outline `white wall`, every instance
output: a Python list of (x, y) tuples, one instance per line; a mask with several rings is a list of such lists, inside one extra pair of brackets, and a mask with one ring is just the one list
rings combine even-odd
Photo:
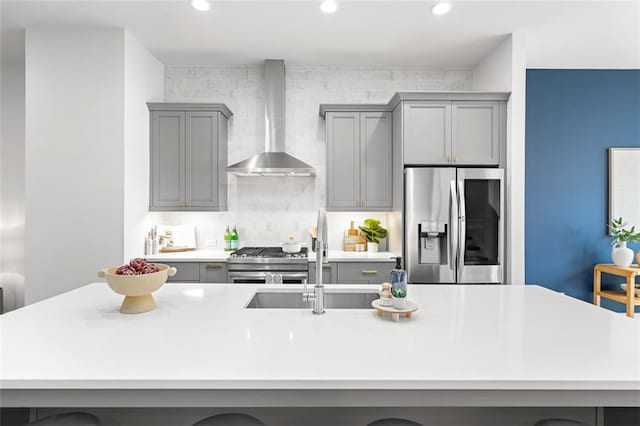
[(124, 207), (124, 258), (129, 259), (144, 252), (144, 235), (158, 219), (153, 218), (159, 214), (149, 212), (149, 112), (145, 102), (160, 102), (164, 100), (164, 66), (129, 34), (125, 32), (124, 45)]
[(508, 92), (512, 90), (512, 62), (513, 50), (512, 35), (507, 35), (502, 42), (473, 69), (473, 84), (474, 90), (497, 91), (503, 91)]
[[(286, 113), (286, 141), (287, 151), (316, 168), (316, 178), (256, 178), (229, 176), (228, 212), (214, 213), (164, 213), (163, 218), (169, 224), (193, 224), (197, 226), (199, 246), (204, 246), (206, 239), (217, 239), (220, 246), (226, 225), (238, 224), (242, 244), (279, 242), (292, 235), (304, 241), (309, 240), (307, 230), (309, 226), (315, 224), (317, 209), (325, 204), (326, 190), (324, 121), (319, 117), (318, 108), (320, 103), (386, 103), (396, 91), (427, 90), (472, 90), (472, 72), (468, 70), (435, 70), (361, 69), (314, 67), (286, 67), (287, 108)], [(229, 126), (229, 165), (264, 150), (264, 118), (263, 67), (210, 68), (206, 67), (166, 67), (165, 101), (186, 102), (224, 102), (235, 112)], [(329, 242), (331, 249), (342, 248), (342, 235), (352, 219), (361, 224), (366, 217), (380, 218), (386, 227), (388, 216), (384, 213), (329, 213), (328, 220), (330, 225)]]
[(27, 304), (76, 288), (96, 280), (96, 272), (103, 267), (119, 264), (123, 260), (124, 156), (124, 30), (110, 29), (26, 29), (26, 182), (26, 281), (25, 296)]
[(525, 108), (526, 86), (526, 38), (524, 32), (517, 32), (508, 36), (496, 49), (477, 65), (474, 71), (473, 89), (480, 91), (510, 91), (511, 95), (508, 104), (506, 155), (503, 164), (506, 169), (506, 222), (505, 226), (506, 244), (506, 282), (514, 284), (524, 284), (524, 232), (525, 226), (524, 207), (525, 145)]
[(4, 297), (4, 310), (8, 311), (24, 305), (24, 240), (25, 224), (24, 195), (25, 173), (25, 137), (24, 133), (25, 125), (25, 100), (24, 63), (8, 64), (3, 63), (0, 70), (1, 83), (0, 90), (1, 103), (0, 112), (1, 127), (0, 154), (0, 287), (3, 287)]

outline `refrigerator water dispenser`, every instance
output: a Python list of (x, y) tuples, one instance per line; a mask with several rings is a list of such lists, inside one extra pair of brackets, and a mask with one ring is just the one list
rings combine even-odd
[(447, 233), (446, 231), (447, 227), (446, 222), (442, 221), (422, 221), (419, 225), (420, 253), (420, 264), (447, 264)]

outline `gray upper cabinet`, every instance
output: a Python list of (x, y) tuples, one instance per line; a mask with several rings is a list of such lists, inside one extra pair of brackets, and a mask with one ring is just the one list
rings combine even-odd
[(225, 170), (227, 159), (227, 118), (232, 115), (226, 106), (219, 104), (180, 104), (148, 103), (151, 116), (151, 154), (150, 211), (218, 211), (227, 209), (227, 174)]
[(327, 150), (327, 205), (328, 209), (345, 210), (359, 207), (360, 195), (360, 127), (359, 112), (333, 112), (327, 114), (326, 128)]
[(498, 164), (500, 159), (500, 127), (501, 123), (500, 116), (500, 102), (457, 101), (452, 103), (452, 151), (453, 161), (457, 164), (473, 165)]
[(451, 102), (431, 101), (410, 101), (404, 103), (403, 107), (405, 159), (405, 164), (449, 164), (451, 160)]
[[(505, 101), (488, 100), (406, 100), (396, 106), (402, 110), (402, 133), (405, 165), (498, 165), (500, 161), (500, 153), (506, 130), (506, 110)], [(483, 94), (466, 94), (449, 95), (456, 99), (463, 95), (469, 98), (487, 96)]]
[(361, 146), (361, 207), (368, 209), (391, 209), (392, 205), (392, 117), (390, 112), (361, 112), (360, 116)]
[(151, 185), (150, 204), (157, 209), (176, 207), (185, 197), (185, 113), (174, 111), (159, 111), (151, 113)]
[(392, 124), (391, 113), (387, 111), (369, 111), (365, 112), (351, 111), (338, 112), (326, 111), (327, 166), (327, 209), (332, 210), (390, 210), (392, 206)]

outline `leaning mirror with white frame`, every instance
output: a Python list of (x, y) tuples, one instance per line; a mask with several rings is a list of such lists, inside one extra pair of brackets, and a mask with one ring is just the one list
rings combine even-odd
[(628, 228), (634, 226), (640, 230), (640, 148), (609, 148), (609, 221), (622, 217)]

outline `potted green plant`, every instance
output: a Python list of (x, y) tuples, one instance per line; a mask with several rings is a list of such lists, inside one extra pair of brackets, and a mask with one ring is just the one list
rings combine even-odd
[(613, 238), (612, 243), (612, 258), (615, 265), (623, 267), (629, 267), (633, 261), (633, 250), (627, 247), (627, 242), (640, 242), (640, 232), (635, 232), (635, 226), (633, 226), (629, 229), (626, 228), (621, 216), (619, 219), (613, 219), (608, 226), (610, 233)]
[(364, 225), (359, 226), (360, 231), (362, 232), (368, 241), (367, 246), (367, 250), (370, 252), (378, 252), (379, 248), (380, 239), (383, 239), (387, 237), (387, 230), (380, 225), (380, 220), (369, 218), (364, 220)]
[(406, 288), (392, 288), (392, 295), (393, 307), (397, 309), (401, 309), (401, 310), (406, 308), (406, 300), (407, 292)]

